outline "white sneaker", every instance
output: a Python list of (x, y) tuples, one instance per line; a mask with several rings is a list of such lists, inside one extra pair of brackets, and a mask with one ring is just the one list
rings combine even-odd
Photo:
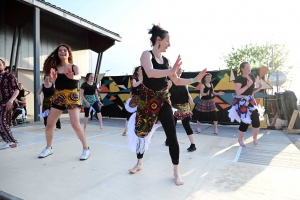
[(53, 154), (53, 150), (52, 147), (47, 147), (39, 154), (38, 158), (44, 158), (52, 154)]
[(9, 144), (9, 142), (4, 145), (0, 147), (0, 151), (1, 150), (9, 148), (14, 148), (18, 146), (17, 143), (10, 142)]
[(83, 149), (83, 152), (81, 156), (80, 155), (80, 160), (87, 160), (89, 158), (90, 154), (90, 148), (88, 147), (85, 149)]
[(200, 128), (196, 128), (195, 131), (199, 133), (201, 133), (202, 130)]
[(10, 147), (10, 143), (6, 143), (6, 144), (0, 147), (1, 150), (6, 149)]

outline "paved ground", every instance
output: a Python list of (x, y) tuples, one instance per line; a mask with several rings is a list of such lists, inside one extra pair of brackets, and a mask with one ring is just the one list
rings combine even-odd
[(0, 191), (0, 197), (9, 195), (23, 199), (113, 199), (235, 199), (299, 199), (298, 189), (300, 182), (300, 150), (292, 143), (299, 144), (299, 135), (286, 136), (282, 131), (270, 130), (261, 130), (259, 136), (259, 144), (255, 147), (252, 142), (250, 129), (245, 138), (246, 148), (239, 147), (237, 143), (237, 126), (219, 126), (219, 135), (214, 135), (212, 125), (206, 124), (202, 125), (203, 132), (195, 135), (197, 151), (190, 153), (185, 150), (190, 144), (180, 122), (177, 126), (178, 138), (180, 146), (180, 170), (186, 185), (176, 187), (172, 175), (172, 166), (167, 147), (164, 144), (165, 137), (161, 127), (155, 133), (150, 146), (143, 159), (143, 169), (136, 174), (130, 175), (127, 170), (136, 163), (136, 156), (127, 149), (126, 137), (121, 136), (124, 129), (124, 119), (104, 118), (104, 128), (101, 132), (97, 121), (89, 121), (87, 132), (88, 143), (91, 149), (91, 157), (86, 161), (79, 161), (82, 149), (81, 145), (70, 125), (66, 113), (62, 118), (62, 130), (56, 131), (53, 144), (54, 154), (44, 159), (37, 159), (38, 155), (45, 146), (45, 139), (43, 126), (41, 122), (30, 123), (13, 128), (13, 132), (19, 142), (19, 148), (0, 150)]

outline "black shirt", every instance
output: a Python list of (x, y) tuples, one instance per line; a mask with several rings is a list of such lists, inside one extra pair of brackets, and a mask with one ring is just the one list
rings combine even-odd
[(95, 95), (95, 91), (97, 88), (96, 84), (94, 82), (93, 85), (90, 85), (86, 82), (85, 82), (81, 85), (81, 89), (85, 90), (84, 91), (84, 95)]
[(21, 97), (25, 97), (25, 90), (23, 89), (18, 91), (20, 92), (19, 93), (16, 99), (20, 101), (21, 101)]
[[(240, 95), (252, 95), (253, 93), (255, 81), (255, 77), (251, 74), (249, 75), (253, 82), (253, 84), (243, 93)], [(237, 77), (234, 81), (234, 83), (240, 83), (242, 84), (241, 88), (245, 87), (247, 85), (248, 79), (244, 77), (241, 75)]]
[[(146, 87), (155, 91), (158, 91), (163, 89), (167, 87), (167, 77), (157, 78), (149, 78), (146, 73), (143, 67), (142, 66), (143, 78), (143, 83)], [(161, 70), (168, 69), (169, 65), (167, 58), (166, 59), (163, 55), (162, 57), (164, 61), (164, 63), (163, 64), (159, 64), (156, 60), (154, 55), (152, 51), (149, 52), (152, 54), (152, 59), (151, 59), (153, 66), (154, 69)]]
[(55, 87), (54, 89), (54, 84), (52, 84), (50, 88), (46, 88), (43, 83), (42, 87), (43, 86), (42, 90), (44, 95), (44, 98), (48, 98), (54, 95)]
[[(64, 74), (62, 74), (58, 73), (57, 79), (55, 81), (55, 86), (57, 90), (70, 89), (70, 90), (78, 88), (78, 82), (79, 82), (78, 80), (74, 80), (70, 79)], [(73, 70), (74, 65), (72, 65), (72, 70), (75, 76), (74, 68)], [(57, 72), (57, 69), (56, 70)]]
[(170, 97), (172, 104), (181, 104), (188, 103), (188, 100), (189, 98), (186, 86), (177, 86), (173, 83), (171, 88), (169, 90), (170, 94), (171, 92), (171, 97)]
[[(133, 87), (132, 85), (131, 91), (133, 95), (140, 95), (140, 91), (142, 84), (140, 84), (136, 87)], [(139, 80), (138, 78), (134, 78), (134, 79), (137, 83)]]
[(204, 87), (203, 93), (208, 93), (209, 90), (209, 95), (203, 96), (201, 96), (201, 99), (205, 100), (209, 100), (213, 98), (213, 93), (212, 95), (213, 91), (213, 87), (211, 83), (209, 88), (208, 86), (207, 88), (206, 84), (204, 84), (203, 83)]

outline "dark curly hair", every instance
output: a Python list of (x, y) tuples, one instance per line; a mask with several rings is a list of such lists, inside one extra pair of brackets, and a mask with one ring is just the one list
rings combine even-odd
[(201, 83), (204, 84), (205, 84), (205, 78), (208, 76), (212, 77), (213, 76), (209, 73), (206, 73), (201, 80)]
[(61, 44), (48, 56), (44, 63), (43, 70), (46, 75), (50, 74), (50, 70), (51, 68), (55, 69), (60, 63), (60, 59), (58, 55), (59, 48), (62, 46), (63, 46), (67, 49), (69, 54), (68, 61), (71, 64), (73, 64), (73, 60), (71, 47), (66, 44)]
[(151, 47), (155, 45), (157, 37), (159, 37), (163, 40), (168, 34), (168, 31), (164, 30), (158, 23), (158, 25), (154, 25), (154, 23), (152, 29), (149, 29), (148, 34), (152, 34), (151, 38), (150, 39), (151, 43)]
[(133, 76), (131, 77), (136, 78), (138, 77), (138, 71), (141, 66), (137, 66), (139, 67), (135, 67), (133, 71)]

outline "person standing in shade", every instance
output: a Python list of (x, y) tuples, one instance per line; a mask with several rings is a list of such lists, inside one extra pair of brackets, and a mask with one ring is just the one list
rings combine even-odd
[(218, 120), (217, 116), (215, 103), (213, 99), (214, 96), (219, 95), (224, 95), (225, 93), (221, 91), (219, 92), (215, 92), (213, 86), (210, 82), (211, 82), (212, 75), (209, 73), (205, 74), (205, 75), (201, 81), (200, 89), (200, 93), (201, 99), (197, 104), (195, 108), (198, 112), (197, 117), (197, 121), (195, 131), (199, 133), (201, 132), (200, 126), (201, 122), (205, 120), (208, 121), (213, 121), (214, 125), (214, 133), (218, 135)]
[[(38, 105), (42, 105), (41, 104), (40, 94), (43, 93), (44, 99), (43, 97), (42, 107), (42, 111), (44, 114), (42, 115), (46, 115), (44, 117), (43, 116), (45, 128), (47, 124), (47, 122), (48, 114), (51, 107), (53, 96), (55, 91), (54, 84), (50, 82), (50, 77), (49, 75), (45, 75), (44, 78), (44, 84), (41, 85), (38, 91), (37, 95), (38, 101)], [(56, 123), (56, 127), (57, 129), (61, 129), (61, 125), (60, 120), (59, 118)], [(45, 113), (45, 111), (48, 111), (48, 113)]]
[(12, 117), (16, 110), (18, 106), (16, 99), (19, 93), (19, 88), (17, 80), (15, 76), (10, 73), (6, 72), (5, 71), (5, 63), (1, 58), (0, 60), (0, 134), (2, 139), (5, 143), (0, 149), (4, 149), (17, 147), (17, 141), (14, 137), (10, 128), (12, 120)]
[(255, 77), (251, 74), (251, 67), (248, 62), (244, 62), (240, 64), (239, 70), (241, 74), (234, 80), (235, 86), (235, 90), (236, 94), (234, 98), (232, 107), (229, 111), (229, 117), (233, 123), (234, 119), (240, 123), (238, 131), (238, 141), (241, 147), (246, 147), (243, 141), (244, 136), (247, 130), (249, 125), (252, 124), (253, 140), (253, 144), (256, 145), (258, 144), (257, 137), (259, 132), (260, 126), (260, 116), (264, 116), (263, 115), (264, 110), (260, 108), (256, 102), (254, 97), (254, 93), (260, 91), (262, 87), (262, 83), (258, 82), (259, 87), (255, 89)]
[(144, 51), (141, 56), (141, 62), (143, 77), (143, 84), (141, 88), (140, 96), (136, 113), (131, 116), (128, 123), (128, 146), (130, 150), (136, 153), (138, 162), (128, 171), (133, 174), (142, 169), (142, 160), (144, 153), (147, 149), (158, 119), (160, 121), (169, 142), (169, 151), (173, 166), (175, 181), (175, 185), (183, 185), (183, 181), (179, 172), (179, 145), (177, 139), (176, 131), (173, 113), (169, 97), (168, 88), (168, 82), (167, 78), (168, 76), (175, 85), (188, 85), (196, 81), (200, 81), (206, 72), (206, 68), (194, 78), (188, 79), (179, 78), (176, 73), (182, 64), (180, 55), (172, 68), (168, 59), (162, 55), (170, 45), (170, 38), (169, 33), (158, 25), (153, 25), (152, 29), (148, 32), (151, 36), (150, 40), (153, 47), (151, 51)]
[(140, 91), (141, 86), (143, 81), (142, 68), (143, 67), (139, 66), (134, 68), (133, 76), (132, 85), (130, 93), (131, 98), (128, 99), (125, 105), (125, 108), (127, 112), (127, 118), (125, 124), (125, 130), (122, 135), (122, 136), (126, 136), (128, 134), (126, 134), (128, 127), (128, 121), (131, 116), (135, 111), (136, 113), (137, 108)]
[[(27, 115), (26, 100), (26, 96), (28, 96), (31, 92), (28, 90), (27, 90), (24, 88), (22, 83), (19, 83), (19, 87), (20, 89), (19, 94), (17, 98), (17, 100), (25, 102), (23, 104), (23, 108), (25, 111), (25, 119), (27, 119)], [(23, 99), (20, 98), (24, 97), (23, 98)]]
[[(196, 149), (193, 132), (192, 128), (190, 127), (190, 123), (191, 117), (193, 113), (191, 112), (190, 105), (194, 103), (192, 98), (188, 90), (188, 86), (178, 86), (174, 84), (170, 79), (169, 82), (169, 91), (171, 95), (170, 98), (172, 105), (173, 108), (177, 109), (174, 114), (175, 127), (178, 119), (182, 121), (182, 124), (191, 143), (190, 147), (187, 150), (190, 152), (195, 151)], [(177, 72), (176, 71), (178, 77), (181, 77), (182, 73), (182, 69), (180, 67)], [(169, 146), (168, 138), (167, 137), (165, 142), (166, 146)]]
[(72, 126), (83, 146), (83, 151), (80, 160), (87, 160), (90, 155), (90, 149), (87, 144), (85, 132), (81, 126), (80, 121), (80, 113), (81, 107), (79, 97), (78, 87), (78, 83), (81, 78), (79, 67), (73, 64), (73, 60), (71, 48), (65, 44), (61, 44), (48, 56), (44, 63), (43, 69), (45, 74), (48, 75), (50, 74), (50, 78), (55, 82), (55, 90), (50, 111), (47, 119), (47, 123), (45, 131), (46, 133), (47, 147), (37, 156), (40, 158), (44, 158), (54, 153), (53, 152), (52, 144), (54, 133), (54, 126), (64, 110), (67, 109), (69, 114), (71, 126)]
[(91, 110), (91, 108), (95, 111), (100, 124), (100, 129), (103, 129), (102, 116), (101, 111), (101, 107), (99, 107), (104, 105), (99, 101), (99, 100), (97, 88), (96, 84), (94, 82), (94, 74), (92, 73), (87, 73), (86, 76), (86, 82), (85, 82), (81, 85), (80, 92), (81, 97), (83, 101), (83, 106), (85, 114), (84, 123), (84, 130), (86, 130), (86, 126), (88, 121), (89, 114)]

